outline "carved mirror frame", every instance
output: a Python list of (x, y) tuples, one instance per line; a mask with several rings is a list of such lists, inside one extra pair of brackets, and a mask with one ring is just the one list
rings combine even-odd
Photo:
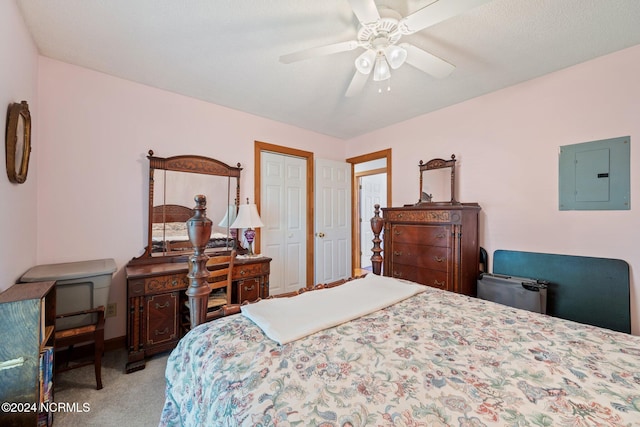
[[(168, 257), (185, 256), (185, 252), (176, 254), (165, 252), (160, 256), (152, 255), (153, 247), (153, 243), (152, 238), (153, 234), (152, 229), (154, 217), (158, 213), (154, 211), (154, 174), (155, 170), (182, 172), (227, 177), (230, 179), (235, 178), (235, 194), (234, 201), (237, 210), (239, 204), (240, 196), (240, 174), (242, 169), (239, 162), (235, 168), (218, 160), (202, 156), (192, 155), (182, 155), (165, 158), (154, 156), (153, 150), (149, 150), (147, 158), (149, 159), (149, 189), (147, 234), (148, 239), (144, 254), (136, 259), (150, 259), (152, 258), (161, 260)], [(229, 205), (229, 200), (224, 200), (225, 206)], [(208, 203), (215, 203), (216, 201), (209, 200)], [(170, 209), (174, 207), (173, 205), (167, 205)]]
[(427, 194), (423, 191), (423, 172), (437, 170), (447, 168), (451, 168), (450, 178), (451, 190), (451, 198), (450, 202), (446, 202), (444, 203), (459, 204), (455, 196), (455, 167), (456, 161), (455, 156), (453, 153), (450, 160), (446, 160), (439, 158), (432, 159), (425, 163), (421, 159), (419, 163), (420, 177), (419, 185), (420, 189), (420, 196), (417, 204), (428, 203), (433, 203), (431, 200), (431, 196)]
[(13, 183), (24, 183), (27, 177), (29, 161), (31, 149), (31, 118), (28, 104), (25, 100), (20, 103), (14, 103), (9, 106), (8, 112), (6, 134), (6, 167), (8, 179)]

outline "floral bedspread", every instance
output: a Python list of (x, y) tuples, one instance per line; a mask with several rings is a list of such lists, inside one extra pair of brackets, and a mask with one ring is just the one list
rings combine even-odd
[(170, 355), (166, 370), (166, 399), (160, 422), (161, 426), (482, 426), (640, 426), (640, 337), (625, 334), (528, 312), (444, 291), (429, 288), (426, 292), (374, 313), (282, 346), (267, 338), (257, 326), (240, 314), (199, 326), (186, 335)]

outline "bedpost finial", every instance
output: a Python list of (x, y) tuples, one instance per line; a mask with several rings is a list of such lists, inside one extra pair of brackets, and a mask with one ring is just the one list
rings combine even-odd
[(194, 209), (199, 210), (206, 209), (206, 196), (201, 194), (199, 194), (194, 197), (194, 201), (196, 202), (196, 205)]

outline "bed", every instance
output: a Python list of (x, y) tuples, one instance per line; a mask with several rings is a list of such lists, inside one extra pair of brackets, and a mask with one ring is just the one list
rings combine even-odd
[[(337, 325), (321, 325), (320, 331), (279, 345), (243, 312), (198, 326), (184, 336), (169, 357), (166, 370), (166, 396), (160, 426), (367, 426), (478, 426), (489, 425), (516, 426), (640, 426), (640, 337), (525, 311), (421, 285), (421, 292)], [(304, 293), (284, 301), (293, 304), (306, 295), (325, 292), (311, 312), (293, 309), (291, 324), (297, 324), (296, 316), (329, 317), (337, 310), (326, 302), (347, 286), (376, 291), (380, 285), (401, 287), (416, 285), (390, 278), (371, 275), (337, 287)], [(354, 298), (346, 304), (356, 306), (361, 298)], [(268, 324), (264, 329), (273, 335)]]
[[(194, 215), (193, 209), (183, 206), (172, 204), (153, 206), (152, 227), (151, 226), (152, 240), (152, 253), (160, 252), (193, 251), (193, 247), (188, 236), (186, 221)], [(230, 246), (232, 237), (224, 233), (213, 231), (206, 247), (207, 249), (214, 248), (226, 248)]]

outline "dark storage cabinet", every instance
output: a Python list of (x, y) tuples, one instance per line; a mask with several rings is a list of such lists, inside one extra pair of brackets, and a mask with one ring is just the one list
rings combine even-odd
[(474, 203), (453, 204), (445, 203), (426, 203), (413, 206), (394, 208), (383, 208), (384, 235), (383, 236), (384, 247), (383, 275), (409, 280), (449, 291), (475, 296), (479, 262), (478, 217), (480, 207)]

